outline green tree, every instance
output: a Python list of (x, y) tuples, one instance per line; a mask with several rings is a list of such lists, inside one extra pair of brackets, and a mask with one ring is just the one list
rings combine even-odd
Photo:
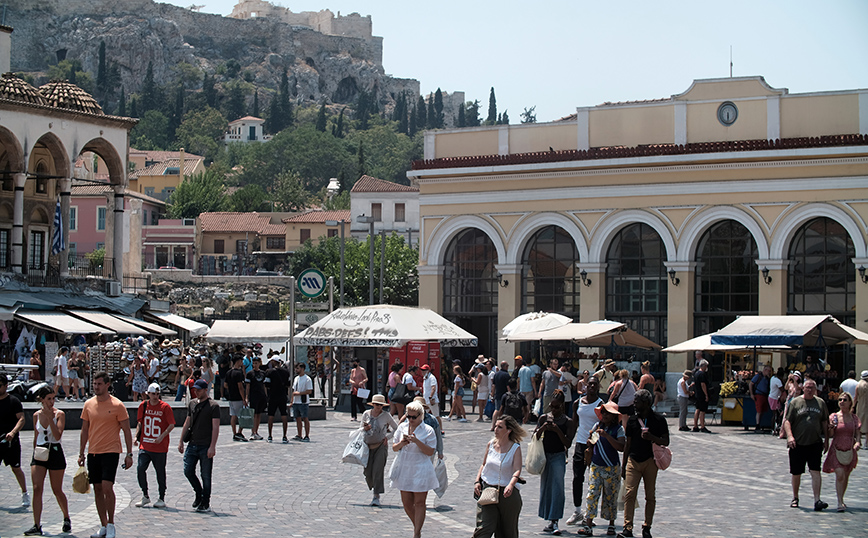
[(412, 161), (422, 157), (422, 139), (413, 139), (395, 131), (394, 124), (386, 125), (374, 126), (366, 131), (356, 131), (347, 136), (347, 140), (356, 146), (364, 148), (364, 173), (371, 176), (401, 184), (408, 184), (406, 173), (410, 170)]
[(160, 105), (159, 92), (154, 78), (153, 69), (153, 62), (149, 61), (145, 76), (143, 82), (141, 94), (141, 99), (139, 104), (140, 112), (144, 113), (153, 110), (158, 110)]
[(418, 130), (418, 124), (417, 120), (416, 107), (412, 107), (410, 111), (410, 115), (408, 123), (408, 135), (414, 138)]
[(148, 110), (144, 114), (139, 123), (134, 127), (130, 133), (130, 145), (142, 150), (165, 150), (169, 149), (167, 136), (169, 120), (163, 113), (156, 110)]
[(59, 62), (55, 65), (50, 66), (47, 72), (47, 77), (50, 80), (66, 80), (76, 85), (88, 93), (95, 94), (95, 85), (91, 75), (83, 70), (81, 61), (68, 59)]
[(255, 90), (254, 94), (253, 107), (252, 115), (255, 117), (259, 118), (260, 112), (258, 90)]
[(465, 120), (468, 127), (473, 127), (480, 126), (480, 119), (479, 112), (480, 104), (478, 100), (467, 103), (466, 110)]
[(101, 39), (98, 52), (98, 64), (96, 86), (101, 98), (103, 98), (106, 92), (106, 85), (107, 71), (105, 47), (106, 49), (105, 41)]
[(488, 115), (485, 124), (488, 125), (495, 125), (497, 122), (497, 108), (496, 101), (495, 92), (493, 87), (491, 87), (489, 99)]
[(283, 172), (277, 178), (274, 183), (274, 191), (272, 197), (276, 205), (283, 211), (301, 211), (308, 208), (309, 202), (309, 195), (303, 184), (302, 179), (299, 174), (291, 172)]
[(204, 82), (202, 72), (199, 68), (187, 62), (180, 62), (170, 67), (174, 75), (174, 83), (182, 85), (187, 90), (193, 90), (197, 88)]
[(226, 118), (218, 111), (207, 106), (201, 110), (188, 111), (176, 131), (177, 143), (191, 153), (203, 155), (208, 162), (214, 161), (223, 145), (218, 140), (226, 132), (228, 125)]
[(246, 212), (261, 211), (264, 205), (268, 200), (268, 194), (263, 188), (258, 185), (246, 185), (233, 193), (229, 197), (227, 210), (237, 212)]
[(442, 93), (440, 88), (438, 87), (434, 95), (434, 112), (435, 116), (434, 127), (437, 128), (445, 128), (445, 120), (443, 98)]
[(363, 143), (360, 140), (358, 147), (357, 155), (358, 163), (358, 176), (360, 177), (366, 174), (366, 165), (365, 160)]
[(344, 191), (329, 198), (325, 196), (322, 203), (322, 208), (325, 210), (347, 210), (351, 209), (351, 200), (349, 191)]
[[(418, 275), (416, 267), (418, 263), (418, 250), (407, 245), (403, 236), (393, 234), (386, 237), (386, 249), (385, 264), (388, 270), (384, 276), (384, 282), (379, 283), (379, 265), (380, 247), (382, 238), (378, 236), (361, 241), (349, 237), (345, 239), (345, 304), (352, 306), (368, 304), (369, 239), (373, 239), (375, 254), (374, 264), (375, 282), (375, 297), (379, 297), (379, 289), (382, 284), (384, 303), (405, 306), (418, 306)], [(306, 268), (317, 268), (327, 276), (333, 276), (337, 279), (340, 274), (340, 237), (326, 238), (322, 237), (316, 245), (311, 241), (296, 251), (290, 261), (289, 274), (298, 274)]]
[(415, 110), (416, 112), (416, 124), (417, 130), (421, 130), (426, 128), (427, 124), (427, 106), (422, 96), (420, 96), (417, 101)]
[(136, 95), (133, 95), (130, 100), (130, 117), (137, 118), (139, 117), (138, 110), (137, 112), (138, 101), (135, 96)]
[(508, 115), (508, 111), (505, 109), (500, 119), (499, 123), (504, 125), (508, 125), (510, 121)]
[(462, 128), (466, 126), (465, 106), (462, 102), (458, 107), (457, 120), (457, 127)]
[(537, 121), (535, 110), (535, 105), (529, 108), (525, 107), (523, 112), (520, 115), (522, 124), (529, 123), (536, 123)]
[(171, 218), (194, 218), (205, 212), (224, 211), (227, 200), (224, 183), (225, 172), (220, 166), (211, 166), (208, 170), (190, 177), (185, 177), (172, 194), (168, 200), (169, 208), (168, 213)]
[(317, 115), (316, 126), (316, 130), (322, 132), (326, 132), (327, 123), (326, 106), (324, 101), (320, 107)]
[(123, 87), (121, 87), (121, 94), (119, 100), (117, 112), (117, 116), (126, 116), (126, 99), (125, 92)]
[(175, 92), (175, 102), (169, 121), (167, 133), (167, 140), (171, 143), (175, 141), (177, 136), (177, 129), (180, 125), (184, 115), (184, 103), (185, 91), (182, 85), (178, 85)]
[(428, 129), (435, 129), (437, 120), (436, 113), (434, 103), (433, 96), (429, 94), (427, 101), (427, 125)]
[(228, 93), (228, 99), (225, 101), (224, 114), (226, 118), (231, 118), (232, 121), (239, 119), (246, 116), (246, 105), (244, 84), (239, 81), (234, 80), (224, 85)]
[(215, 86), (215, 82), (213, 77), (206, 73), (205, 73), (203, 78), (202, 89), (206, 105), (212, 108), (217, 108), (217, 92)]
[(342, 138), (346, 135), (343, 130), (344, 124), (344, 112), (345, 108), (341, 108), (337, 122), (333, 127), (332, 134), (335, 138)]
[(292, 109), (292, 105), (290, 100), (288, 76), (284, 69), (279, 86), (278, 94), (272, 98), (270, 105), (268, 118), (266, 118), (266, 125), (269, 133), (276, 134), (290, 126), (293, 122)]

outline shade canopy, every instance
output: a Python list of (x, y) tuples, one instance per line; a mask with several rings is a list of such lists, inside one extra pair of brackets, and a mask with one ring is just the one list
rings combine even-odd
[(843, 325), (834, 317), (827, 315), (807, 315), (803, 316), (742, 316), (712, 335), (711, 344), (747, 346), (796, 346), (823, 347), (842, 343), (855, 344), (868, 344), (868, 333)]
[(320, 346), (373, 347), (400, 347), (410, 341), (438, 341), (445, 346), (453, 346), (472, 347), (478, 344), (478, 338), (429, 309), (387, 305), (373, 305), (338, 309), (315, 323), (293, 338), (296, 345)]
[(286, 320), (253, 320), (249, 321), (237, 320), (215, 320), (206, 337), (207, 342), (232, 344), (255, 343), (261, 343), (266, 342), (273, 346), (275, 342), (285, 342), (290, 339), (290, 322)]
[(604, 320), (587, 323), (571, 323), (548, 330), (509, 335), (504, 339), (509, 342), (524, 341), (572, 341), (579, 345), (588, 346), (607, 346), (611, 345), (626, 346), (648, 349), (658, 349), (662, 347), (629, 328), (623, 323)]
[[(694, 351), (742, 351), (753, 350), (754, 346), (712, 344), (711, 341), (712, 334), (705, 334), (663, 349), (662, 352), (673, 353), (678, 353)], [(757, 350), (762, 351), (789, 351), (793, 349), (786, 346), (757, 346)]]
[(118, 334), (125, 335), (145, 336), (151, 334), (146, 330), (138, 326), (119, 319), (107, 313), (95, 311), (81, 310), (67, 310), (68, 313), (74, 316), (90, 323), (111, 329)]
[(163, 336), (172, 336), (177, 335), (177, 331), (136, 318), (119, 314), (110, 314), (113, 316), (123, 321), (140, 327), (148, 331), (153, 334)]
[(505, 325), (501, 331), (503, 338), (513, 334), (518, 334), (528, 332), (533, 332), (547, 330), (563, 326), (573, 321), (569, 317), (555, 313), (541, 312), (530, 312), (519, 316)]
[(33, 325), (50, 332), (72, 335), (87, 334), (97, 334), (112, 335), (117, 334), (113, 330), (93, 324), (59, 311), (42, 311), (24, 310), (20, 309), (14, 314), (15, 318), (27, 324)]
[(145, 316), (159, 323), (165, 323), (189, 332), (191, 337), (197, 337), (205, 334), (210, 330), (207, 325), (191, 320), (187, 318), (166, 312), (160, 312), (150, 311), (145, 313)]

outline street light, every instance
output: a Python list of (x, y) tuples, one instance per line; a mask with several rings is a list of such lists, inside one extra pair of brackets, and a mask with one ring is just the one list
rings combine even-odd
[(369, 224), (369, 242), (370, 246), (369, 263), (369, 305), (373, 305), (374, 299), (373, 269), (374, 257), (374, 223), (375, 221), (373, 216), (366, 216), (363, 214), (357, 217), (357, 222), (365, 224)]
[(325, 226), (336, 226), (340, 225), (340, 307), (344, 308), (344, 282), (345, 260), (344, 256), (345, 254), (345, 222), (342, 218), (340, 221), (330, 220), (325, 221)]

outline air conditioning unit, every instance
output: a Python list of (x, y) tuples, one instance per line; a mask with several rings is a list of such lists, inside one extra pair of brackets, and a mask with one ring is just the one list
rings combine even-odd
[(194, 226), (195, 224), (195, 219), (191, 218), (186, 218), (182, 219), (182, 225), (185, 226)]
[(120, 282), (114, 281), (107, 281), (106, 284), (106, 296), (116, 297), (121, 294), (121, 286)]

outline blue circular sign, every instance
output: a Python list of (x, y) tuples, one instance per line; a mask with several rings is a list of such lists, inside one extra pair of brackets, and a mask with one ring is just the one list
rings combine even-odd
[(325, 290), (326, 278), (320, 270), (310, 268), (301, 273), (297, 280), (297, 286), (301, 294), (309, 298), (315, 298), (322, 294)]

